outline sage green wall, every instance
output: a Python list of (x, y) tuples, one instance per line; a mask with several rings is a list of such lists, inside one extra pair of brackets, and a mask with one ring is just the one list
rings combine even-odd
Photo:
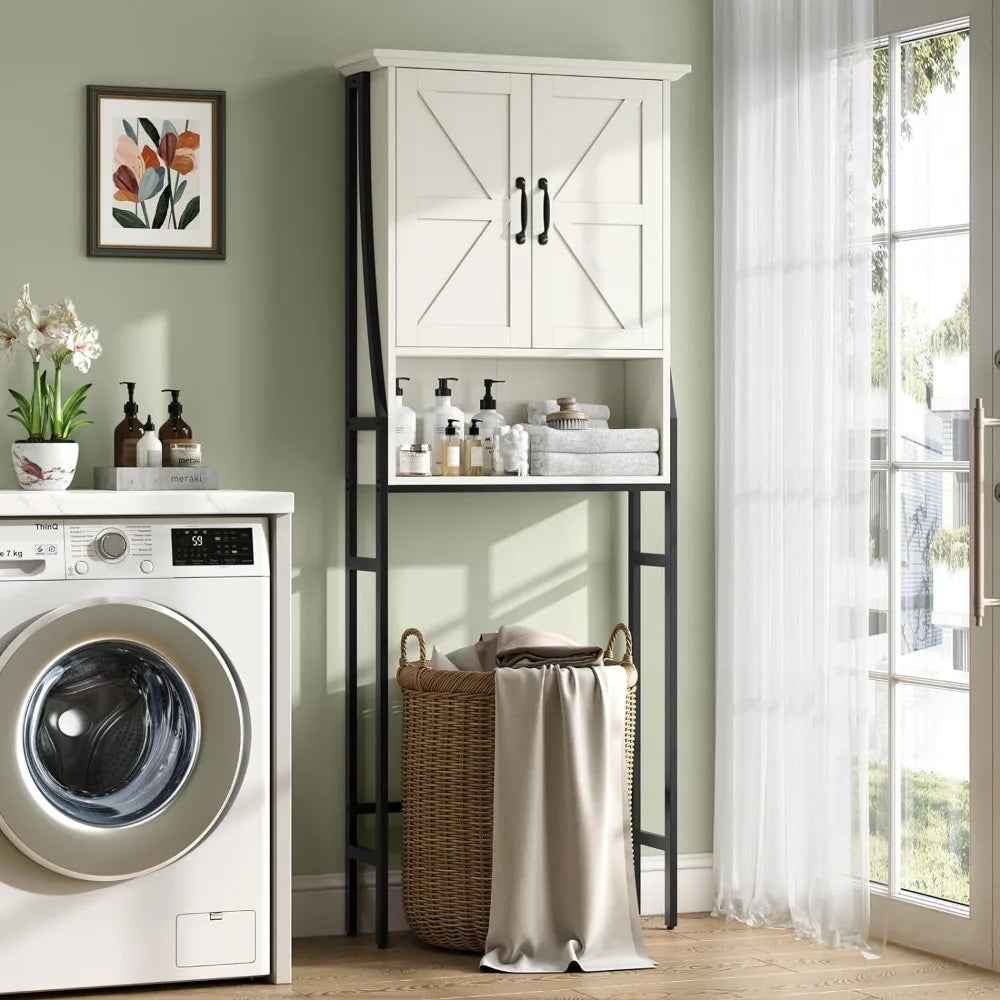
[[(0, 136), (0, 308), (12, 303), (25, 280), (41, 302), (70, 294), (85, 319), (100, 326), (106, 356), (91, 370), (95, 383), (90, 409), (98, 424), (82, 433), (80, 485), (89, 484), (91, 466), (110, 462), (112, 427), (121, 417), (120, 379), (138, 380), (140, 407), (162, 419), (161, 386), (182, 386), (186, 414), (227, 487), (294, 490), (297, 495), (294, 590), (295, 871), (312, 874), (342, 870), (343, 739), (342, 376), (343, 84), (332, 67), (335, 58), (375, 46), (692, 63), (695, 72), (672, 89), (672, 348), (680, 419), (680, 851), (711, 850), (714, 649), (711, 0), (173, 0), (169, 7), (132, 0), (5, 0), (0, 6)], [(444, 646), (468, 640), (487, 620), (516, 616), (599, 637), (625, 611), (621, 564), (622, 502), (617, 496), (525, 498), (394, 498), (393, 628), (419, 622)], [(88, 260), (84, 250), (84, 86), (90, 83), (222, 89), (228, 92), (228, 259), (225, 263)], [(645, 766), (650, 788), (658, 787), (656, 729), (650, 718)], [(4, 487), (14, 483), (1, 465)]]

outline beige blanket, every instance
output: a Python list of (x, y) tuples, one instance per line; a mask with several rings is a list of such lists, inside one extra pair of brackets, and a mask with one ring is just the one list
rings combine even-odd
[(482, 670), (491, 670), (501, 667), (510, 667), (545, 664), (569, 666), (582, 666), (599, 665), (603, 663), (603, 651), (601, 647), (580, 646), (564, 636), (524, 625), (503, 625), (497, 633), (483, 634), (476, 648)]
[(643, 951), (632, 865), (625, 765), (625, 672), (618, 666), (524, 666), (497, 669), (494, 816), (504, 821), (494, 823), (492, 889), (490, 921), (482, 967), (505, 972), (564, 972), (575, 963), (583, 972), (653, 967)]

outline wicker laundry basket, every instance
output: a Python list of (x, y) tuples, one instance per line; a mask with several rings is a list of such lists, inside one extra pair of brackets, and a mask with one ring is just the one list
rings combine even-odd
[[(495, 684), (493, 672), (432, 670), (428, 661), (424, 636), (413, 627), (403, 632), (397, 678), (403, 694), (402, 743), (402, 788), (403, 810), (402, 853), (403, 903), (409, 927), (421, 940), (441, 948), (483, 952), (490, 916), (493, 816)], [(626, 755), (628, 794), (631, 802), (635, 736), (637, 672), (632, 659), (632, 639), (627, 625), (617, 624), (605, 650), (605, 663), (621, 665), (627, 672), (626, 726)], [(419, 660), (407, 660), (407, 642), (416, 636), (419, 646)], [(621, 660), (614, 659), (614, 647), (619, 634), (625, 638), (625, 653)]]

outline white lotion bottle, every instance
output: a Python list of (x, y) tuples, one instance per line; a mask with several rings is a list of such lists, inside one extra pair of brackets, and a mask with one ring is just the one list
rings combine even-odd
[(151, 415), (147, 415), (147, 420), (143, 427), (143, 434), (136, 444), (136, 467), (157, 468), (162, 467), (162, 446), (155, 427), (151, 419)]
[(482, 439), (483, 455), (483, 475), (493, 475), (495, 442), (497, 429), (507, 424), (503, 414), (498, 412), (496, 408), (496, 401), (492, 394), (492, 387), (496, 384), (503, 384), (505, 380), (488, 379), (484, 379), (485, 395), (480, 401), (480, 409), (472, 419), (478, 420)]
[(433, 475), (442, 475), (441, 456), (441, 446), (449, 420), (454, 420), (457, 426), (455, 431), (460, 442), (464, 436), (464, 412), (452, 404), (451, 398), (452, 393), (448, 383), (459, 380), (455, 377), (438, 378), (438, 387), (435, 391), (434, 405), (423, 413), (422, 442), (431, 446), (431, 453), (433, 460)]
[(395, 378), (396, 389), (395, 394), (394, 442), (396, 460), (396, 472), (399, 473), (399, 457), (401, 448), (408, 448), (416, 443), (416, 415), (414, 411), (403, 403), (403, 389), (400, 383), (404, 381), (410, 381), (409, 377), (400, 376)]

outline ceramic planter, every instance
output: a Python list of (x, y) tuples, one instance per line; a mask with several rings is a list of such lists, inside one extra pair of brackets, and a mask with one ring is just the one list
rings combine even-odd
[(66, 490), (73, 480), (77, 466), (79, 446), (74, 442), (33, 442), (21, 441), (12, 443), (11, 449), (14, 470), (20, 488), (30, 490), (57, 491)]

